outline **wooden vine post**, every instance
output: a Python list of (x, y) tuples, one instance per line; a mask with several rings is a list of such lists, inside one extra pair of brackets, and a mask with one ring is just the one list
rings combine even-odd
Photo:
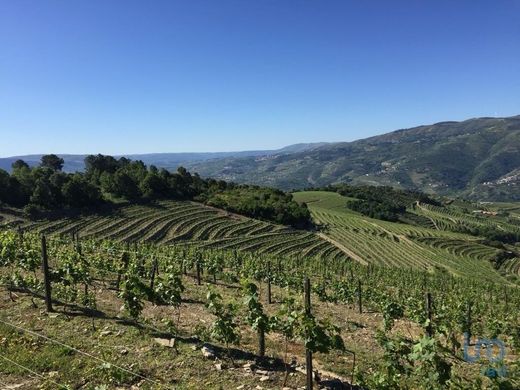
[(431, 293), (427, 292), (429, 293), (426, 293), (426, 312), (427, 314), (428, 324), (426, 328), (426, 332), (428, 337), (432, 337), (433, 336), (432, 317), (432, 300)]
[[(84, 259), (82, 255), (82, 248), (80, 243), (78, 242), (80, 241), (75, 241), (75, 243), (73, 239), (73, 244), (76, 251), (80, 258), (80, 262), (84, 262)], [(84, 282), (84, 294), (86, 298), (88, 295), (88, 284), (86, 280)]]
[(197, 285), (201, 286), (201, 266), (199, 261), (197, 258), (196, 265), (196, 269)]
[(270, 304), (272, 303), (271, 290), (271, 263), (269, 262), (267, 262), (267, 303)]
[[(312, 355), (312, 351), (308, 348), (306, 348), (306, 390), (313, 390), (313, 374)], [(310, 296), (311, 292), (310, 283), (310, 279), (306, 276), (304, 284), (304, 293), (305, 309), (306, 315), (311, 315), (311, 298)]]
[(23, 243), (24, 237), (24, 233), (20, 226), (18, 226), (17, 229), (18, 236), (20, 244), (21, 246)]
[(362, 280), (358, 279), (358, 310), (360, 314), (363, 312), (362, 309), (362, 286), (361, 281)]
[(472, 323), (472, 305), (471, 301), (468, 301), (467, 305), (466, 322), (466, 331), (468, 335), (468, 340), (470, 340), (472, 335), (471, 331)]
[(153, 262), (151, 274), (150, 283), (150, 290), (154, 291), (153, 290), (154, 286), (155, 276), (158, 270), (158, 265), (156, 257)]
[[(130, 259), (128, 249), (128, 243), (127, 246), (127, 250), (123, 252), (122, 256), (121, 257), (121, 261), (123, 265), (123, 271), (126, 273), (128, 269)], [(119, 290), (121, 282), (122, 274), (121, 276), (121, 271), (122, 270), (118, 269), (118, 274), (116, 288)]]
[(45, 299), (46, 307), (47, 312), (53, 312), (51, 293), (51, 284), (49, 270), (47, 252), (47, 248), (46, 239), (45, 235), (42, 235), (41, 240), (41, 249), (42, 265), (42, 269), (44, 276)]
[(261, 358), (265, 357), (265, 331), (263, 327), (259, 327), (258, 330), (258, 335), (259, 337), (258, 342), (259, 340), (258, 349), (258, 353)]

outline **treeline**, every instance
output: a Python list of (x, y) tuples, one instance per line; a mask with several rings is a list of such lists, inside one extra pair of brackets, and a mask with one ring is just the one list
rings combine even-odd
[(351, 197), (368, 201), (378, 201), (382, 203), (385, 201), (391, 200), (393, 204), (406, 207), (411, 205), (417, 201), (428, 204), (440, 206), (440, 203), (423, 192), (412, 190), (402, 190), (387, 186), (360, 186), (338, 185), (336, 192), (337, 192), (344, 196)]
[(123, 201), (132, 202), (145, 202), (162, 199), (191, 200), (197, 201), (255, 218), (263, 219), (300, 228), (311, 226), (311, 217), (306, 205), (300, 205), (293, 200), (291, 195), (275, 189), (229, 183), (221, 180), (203, 179), (197, 174), (192, 174), (180, 166), (175, 173), (152, 165), (148, 167), (141, 161), (133, 161), (124, 157), (117, 159), (111, 156), (99, 155), (90, 155), (85, 158), (85, 172), (67, 173), (62, 171), (64, 160), (55, 155), (46, 155), (42, 157), (40, 165), (32, 168), (21, 159), (12, 164), (12, 174), (0, 169), (0, 202), (18, 208), (23, 208), (27, 216), (33, 216), (42, 211), (67, 209), (66, 208), (91, 210), (102, 205)]
[(366, 185), (360, 186), (353, 186), (345, 184), (337, 184), (314, 190), (330, 191), (335, 192), (347, 197), (356, 198), (345, 203), (347, 207), (371, 218), (396, 222), (406, 213), (406, 208), (411, 206), (416, 202), (426, 203), (439, 206), (441, 204), (426, 194), (419, 191), (407, 190), (401, 190), (386, 186), (370, 186)]
[(34, 214), (38, 209), (49, 210), (67, 207), (91, 207), (102, 203), (101, 190), (91, 183), (84, 174), (68, 174), (61, 172), (64, 160), (54, 155), (46, 155), (41, 158), (41, 162), (39, 166), (32, 168), (22, 160), (18, 160), (12, 164), (12, 171), (10, 175), (5, 170), (0, 170), (0, 202), (19, 208), (23, 207), (27, 214)]
[(379, 201), (371, 200), (351, 200), (346, 203), (347, 208), (360, 213), (371, 218), (394, 222), (399, 221), (399, 216), (404, 214), (406, 210), (406, 207), (390, 200)]
[(229, 189), (219, 192), (212, 192), (205, 203), (212, 206), (241, 214), (252, 216), (259, 219), (267, 220), (282, 224), (306, 229), (312, 227), (310, 213), (305, 203), (299, 204), (292, 200), (292, 195), (283, 191), (253, 186), (237, 186), (230, 190)]

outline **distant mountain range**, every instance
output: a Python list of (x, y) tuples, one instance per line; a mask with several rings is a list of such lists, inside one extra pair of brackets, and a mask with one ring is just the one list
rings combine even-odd
[(239, 182), (253, 183), (287, 189), (295, 189), (344, 182), (356, 184), (387, 185), (404, 188), (415, 189), (442, 195), (461, 195), (470, 199), (489, 200), (520, 200), (520, 116), (504, 118), (479, 118), (458, 122), (446, 122), (406, 129), (352, 142), (331, 143), (288, 154), (276, 154), (268, 156), (252, 156), (240, 158), (228, 158), (191, 164), (190, 168), (202, 175)]
[[(134, 154), (119, 155), (113, 156), (117, 158), (124, 157), (134, 160), (140, 160), (149, 165), (153, 164), (158, 167), (175, 170), (182, 165), (186, 166), (193, 163), (226, 158), (240, 158), (275, 155), (299, 152), (312, 149), (327, 144), (325, 143), (301, 143), (292, 145), (276, 150), (268, 150), (246, 151), (230, 152), (168, 153)], [(64, 159), (64, 171), (69, 172), (82, 171), (84, 168), (84, 158), (88, 155), (84, 154), (58, 154), (58, 156)], [(43, 154), (35, 154), (31, 155), (25, 155), (0, 158), (0, 169), (10, 171), (12, 163), (20, 159), (23, 160), (31, 166), (35, 166), (39, 164)]]
[[(444, 122), (400, 130), (369, 138), (351, 142), (298, 144), (277, 150), (266, 150), (222, 153), (169, 153), (125, 155), (126, 157), (169, 169), (176, 169), (180, 164), (205, 177), (212, 177), (237, 182), (263, 185), (286, 189), (297, 189), (323, 186), (336, 183), (383, 185), (420, 190), (441, 195), (460, 196), (481, 200), (520, 200), (520, 116), (503, 118), (477, 118), (459, 122)], [(83, 170), (83, 155), (63, 155), (66, 171)], [(38, 164), (41, 155), (0, 158), (0, 168), (8, 170), (14, 161), (20, 157), (31, 165)]]

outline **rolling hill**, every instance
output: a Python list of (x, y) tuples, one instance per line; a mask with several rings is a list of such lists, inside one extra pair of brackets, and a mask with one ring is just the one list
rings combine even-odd
[[(453, 380), (473, 384), (481, 374), (481, 366), (461, 360), (462, 330), (469, 329), (484, 337), (499, 337), (507, 346), (506, 363), (512, 388), (517, 388), (517, 372), (519, 324), (518, 317), (520, 270), (519, 243), (496, 243), (481, 237), (457, 232), (457, 227), (491, 226), (504, 233), (520, 234), (519, 203), (491, 203), (478, 210), (470, 210), (471, 203), (459, 200), (438, 205), (416, 201), (407, 205), (406, 220), (391, 222), (372, 218), (348, 208), (349, 202), (363, 197), (344, 196), (332, 191), (303, 191), (292, 194), (295, 201), (307, 204), (317, 228), (307, 231), (249, 218), (191, 201), (165, 200), (141, 204), (122, 204), (100, 212), (31, 220), (19, 209), (0, 207), (0, 289), (2, 293), (0, 324), (0, 387), (25, 389), (114, 388), (170, 389), (175, 388), (198, 389), (202, 387), (256, 389), (260, 383), (271, 388), (303, 388), (306, 328), (326, 339), (330, 348), (313, 351), (313, 362), (318, 383), (357, 384), (356, 389), (381, 389), (378, 380), (394, 356), (388, 354), (388, 343), (398, 343), (404, 351), (416, 351), (429, 339), (438, 344), (434, 358), (451, 363)], [(399, 380), (404, 384), (387, 388), (423, 388), (424, 376), (416, 376), (412, 362)], [(51, 268), (48, 291), (52, 305), (47, 314), (41, 300), (45, 295), (40, 253)], [(252, 311), (263, 313), (271, 328), (262, 336), (250, 320)], [(311, 317), (300, 304), (304, 276), (312, 304)], [(216, 334), (224, 316), (235, 337), (231, 343)], [(299, 332), (296, 337), (286, 337), (287, 323)]]
[(189, 168), (205, 176), (240, 182), (265, 185), (286, 189), (297, 189), (322, 186), (342, 182), (357, 184), (388, 185), (396, 187), (420, 190), (441, 195), (461, 195), (469, 198), (483, 200), (520, 200), (520, 116), (504, 118), (480, 118), (457, 122), (444, 122), (402, 130), (352, 142), (333, 143), (295, 153), (267, 156), (254, 156), (239, 158), (227, 158), (191, 164)]
[(339, 248), (312, 232), (293, 229), (289, 227), (246, 217), (195, 202), (170, 200), (143, 205), (127, 205), (109, 213), (95, 214), (54, 219), (29, 220), (23, 217), (21, 212), (11, 209), (0, 210), (0, 228), (9, 227), (50, 235), (64, 236), (74, 233), (84, 238), (111, 239), (124, 242), (144, 242), (165, 245), (180, 243), (195, 243), (206, 248), (234, 249), (274, 255), (319, 257), (332, 260), (345, 259), (345, 253)]
[[(302, 230), (247, 217), (191, 201), (166, 200), (141, 204), (124, 204), (101, 212), (78, 215), (65, 215), (35, 220), (27, 219), (21, 210), (5, 207), (0, 209), (0, 229), (7, 228), (55, 236), (79, 235), (83, 239), (107, 239), (119, 242), (157, 244), (161, 246), (192, 244), (205, 248), (235, 250), (262, 255), (307, 258), (318, 264), (322, 260), (340, 263), (354, 261), (359, 264), (442, 273), (503, 283), (507, 274), (514, 283), (520, 275), (520, 249), (517, 244), (491, 244), (485, 237), (462, 233), (458, 227), (493, 227), (504, 233), (520, 234), (520, 225), (516, 220), (516, 213), (519, 203), (496, 203), (486, 205), (487, 214), (477, 214), (469, 210), (470, 203), (436, 206), (418, 202), (407, 205), (407, 213), (398, 221), (392, 222), (368, 217), (348, 208), (346, 203), (352, 199), (330, 191), (303, 191), (293, 193), (294, 201), (306, 204), (316, 225), (312, 230)], [(513, 255), (496, 264), (497, 255), (508, 249)], [(509, 210), (507, 216), (494, 210)]]
[[(203, 176), (230, 181), (274, 187), (287, 190), (320, 187), (336, 183), (387, 185), (399, 188), (416, 189), (433, 194), (455, 196), (484, 201), (520, 201), (520, 115), (506, 118), (477, 118), (459, 122), (450, 121), (400, 130), (352, 142), (295, 144), (277, 150), (207, 153), (160, 153), (127, 155), (123, 157), (142, 161), (146, 164), (173, 170), (182, 165)], [(9, 171), (12, 163), (18, 159), (23, 159), (31, 166), (39, 164), (41, 154), (0, 158), (0, 168)], [(82, 171), (84, 155), (60, 155), (65, 161), (64, 171)]]
[[(393, 222), (370, 218), (352, 210), (347, 207), (348, 198), (335, 192), (315, 191), (302, 191), (293, 194), (296, 201), (307, 203), (313, 218), (320, 228), (318, 235), (340, 248), (352, 259), (362, 264), (373, 264), (385, 267), (396, 267), (400, 269), (419, 269), (431, 272), (446, 272), (460, 276), (483, 278), (496, 281), (500, 279), (499, 275), (518, 275), (518, 265), (520, 258), (512, 256), (504, 262), (498, 270), (493, 267), (495, 259), (500, 250), (490, 245), (483, 238), (457, 232), (457, 225), (472, 226), (481, 226), (485, 225), (499, 227), (501, 231), (520, 232), (520, 227), (508, 222), (507, 218), (491, 214), (483, 215), (465, 212), (463, 208), (453, 205), (440, 207), (419, 203), (415, 206), (409, 207), (408, 215), (414, 218), (407, 223), (403, 221)], [(517, 252), (519, 247), (513, 245), (507, 249)]]
[[(264, 150), (225, 152), (164, 153), (134, 154), (119, 155), (114, 157), (125, 157), (132, 160), (138, 160), (142, 161), (147, 165), (154, 165), (160, 168), (175, 170), (181, 165), (189, 165), (196, 162), (209, 161), (213, 161), (217, 159), (232, 158), (239, 158), (265, 156), (285, 154), (301, 152), (325, 145), (327, 143), (300, 143), (291, 145), (275, 150)], [(84, 160), (87, 154), (58, 154), (58, 156), (64, 159), (64, 165), (63, 170), (67, 172), (83, 171), (84, 167)], [(39, 164), (43, 154), (34, 154), (30, 155), (25, 155), (0, 158), (0, 168), (9, 172), (13, 163), (20, 159), (25, 161), (30, 166), (35, 166)]]

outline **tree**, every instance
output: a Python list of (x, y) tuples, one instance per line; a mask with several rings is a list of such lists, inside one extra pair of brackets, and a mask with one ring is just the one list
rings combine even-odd
[(29, 165), (22, 160), (17, 160), (12, 166), (13, 170), (11, 174), (11, 181), (17, 180), (15, 185), (18, 190), (16, 197), (13, 194), (13, 199), (17, 199), (10, 204), (17, 206), (22, 206), (27, 204), (32, 193), (34, 188), (35, 182), (35, 178), (33, 177), (31, 169), (30, 170)]
[(43, 179), (39, 179), (36, 183), (34, 190), (30, 198), (30, 203), (44, 208), (49, 209), (53, 208), (56, 204), (52, 189), (50, 184), (47, 180)]
[(20, 159), (19, 159), (12, 163), (11, 168), (12, 166), (13, 171), (15, 170), (22, 169), (24, 168), (29, 169), (29, 165), (24, 161)]
[(115, 174), (111, 175), (107, 173), (103, 173), (101, 176), (101, 183), (103, 190), (112, 194), (119, 197), (122, 197), (129, 200), (133, 200), (137, 199), (141, 195), (140, 190), (136, 182), (125, 172), (118, 170)]
[(40, 166), (42, 167), (46, 167), (56, 171), (61, 171), (63, 167), (64, 163), (64, 160), (54, 154), (50, 154), (48, 155), (44, 155), (41, 157), (41, 161)]
[(157, 198), (166, 196), (168, 192), (167, 182), (160, 177), (157, 173), (149, 172), (141, 183), (140, 188), (144, 196), (148, 198)]
[[(21, 184), (16, 178), (11, 176), (8, 181), (8, 185), (5, 189), (4, 193), (5, 197), (3, 200), (7, 203), (16, 207), (22, 207), (28, 203), (30, 195), (29, 195), (28, 191), (25, 191)], [(4, 192), (1, 189), (0, 192)]]
[(63, 198), (65, 203), (72, 207), (85, 207), (97, 205), (101, 202), (102, 198), (99, 188), (93, 185), (89, 182), (80, 174), (75, 174), (71, 179), (64, 184), (61, 190)]
[(87, 156), (84, 160), (85, 168), (85, 174), (88, 179), (92, 182), (98, 185), (100, 184), (100, 179), (103, 174), (114, 174), (120, 165), (118, 161), (112, 156), (106, 156), (100, 154), (96, 155), (91, 155)]
[(9, 187), (9, 182), (10, 178), (9, 174), (5, 171), (1, 169), (0, 170), (0, 205), (3, 203), (8, 203), (10, 190)]

